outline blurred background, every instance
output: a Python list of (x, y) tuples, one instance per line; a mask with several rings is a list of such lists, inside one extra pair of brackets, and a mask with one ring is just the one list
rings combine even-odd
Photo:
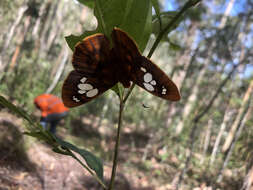
[[(122, 190), (170, 190), (178, 188), (185, 190), (191, 189), (200, 190), (209, 189), (250, 190), (253, 182), (253, 105), (252, 101), (253, 87), (253, 0), (203, 0), (200, 4), (188, 12), (179, 26), (162, 40), (151, 59), (168, 74), (177, 85), (180, 90), (182, 98), (179, 102), (168, 102), (153, 96), (136, 86), (127, 103), (124, 113), (116, 188)], [(78, 35), (87, 30), (95, 30), (97, 22), (92, 10), (73, 0), (52, 1), (24, 0), (15, 1), (9, 0), (1, 0), (0, 6), (0, 93), (13, 103), (21, 107), (39, 121), (39, 113), (33, 103), (34, 98), (43, 93), (51, 93), (60, 97), (62, 84), (67, 75), (72, 69), (71, 59), (72, 53), (63, 37), (72, 34)], [(36, 190), (45, 189), (49, 190), (60, 189), (99, 189), (99, 185), (73, 159), (55, 154), (45, 144), (21, 134), (25, 129), (23, 121), (0, 106), (0, 189)], [(84, 106), (71, 109), (69, 115), (57, 128), (57, 134), (62, 138), (81, 147), (85, 147), (104, 161), (105, 179), (110, 179), (119, 105), (118, 96), (110, 90)], [(186, 0), (159, 0), (160, 10), (164, 15), (162, 19), (167, 20), (170, 11), (179, 10)], [(148, 53), (155, 39), (158, 21), (154, 17), (153, 24), (153, 31), (144, 55)]]

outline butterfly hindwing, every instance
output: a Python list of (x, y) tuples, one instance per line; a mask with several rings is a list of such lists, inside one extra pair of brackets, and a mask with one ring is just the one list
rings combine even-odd
[(90, 101), (100, 95), (107, 90), (113, 87), (116, 83), (109, 83), (99, 79), (99, 78), (95, 76), (93, 77), (87, 76), (75, 70), (71, 72), (70, 73), (67, 78), (64, 82), (62, 89), (62, 97), (64, 105), (68, 107), (75, 107), (81, 105)]
[(180, 98), (180, 94), (177, 87), (161, 69), (157, 66), (150, 60), (142, 56), (142, 57), (138, 59), (136, 64), (138, 65), (133, 72), (131, 77), (134, 83), (141, 87), (147, 91), (154, 95), (162, 98), (168, 100), (174, 101), (178, 101)]

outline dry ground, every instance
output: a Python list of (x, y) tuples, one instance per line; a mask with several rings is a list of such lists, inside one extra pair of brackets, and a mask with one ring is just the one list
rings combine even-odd
[[(72, 158), (54, 153), (47, 145), (23, 134), (24, 130), (22, 120), (11, 114), (3, 111), (0, 114), (0, 190), (101, 190), (100, 185), (90, 176), (88, 172), (84, 169)], [(172, 184), (177, 181), (179, 172), (177, 166), (180, 162), (175, 155), (170, 158), (170, 164), (162, 164), (160, 160), (154, 155), (149, 155), (147, 161), (142, 161), (143, 154), (145, 150), (144, 148), (150, 137), (142, 133), (138, 132), (134, 126), (128, 126), (123, 128), (121, 139), (119, 159), (119, 164), (117, 170), (117, 176), (115, 186), (115, 190), (170, 190), (174, 189)], [(68, 129), (58, 126), (58, 136), (63, 139), (86, 148), (103, 160), (104, 164), (104, 177), (107, 184), (110, 177), (112, 165), (111, 162), (113, 155), (115, 132), (115, 128), (109, 127), (107, 123), (99, 121), (98, 118), (91, 117), (87, 118), (83, 117), (81, 120), (71, 121), (71, 133)], [(190, 188), (196, 190), (215, 190), (206, 187), (205, 183), (208, 179), (194, 181), (195, 187)], [(182, 187), (181, 190), (185, 190), (189, 188)], [(235, 182), (232, 189), (236, 189)], [(229, 180), (230, 186), (233, 182)], [(160, 150), (161, 155), (163, 150)]]
[[(54, 153), (48, 146), (30, 137), (23, 135), (24, 130), (22, 120), (6, 112), (0, 112), (0, 119), (0, 190), (58, 190), (97, 190), (101, 188), (85, 169), (84, 169), (72, 158)], [(158, 188), (154, 177), (154, 168), (150, 167), (150, 171), (139, 172), (138, 166), (143, 153), (143, 148), (148, 138), (139, 134), (130, 134), (127, 128), (122, 137), (122, 141), (120, 149), (121, 153), (119, 157), (118, 175), (116, 180), (115, 189), (126, 190), (161, 190), (169, 189), (169, 185), (165, 184)], [(87, 146), (90, 147), (95, 142), (94, 146), (101, 146), (103, 151), (101, 151), (100, 156), (110, 159), (113, 155), (114, 142), (113, 141), (114, 137), (113, 132), (108, 129), (89, 126), (92, 123), (90, 119), (83, 119), (83, 121), (76, 121), (72, 123), (75, 127), (72, 131), (73, 135), (65, 135), (67, 130), (62, 128), (58, 128), (58, 133), (61, 138), (67, 138), (76, 143), (81, 142), (80, 138), (86, 138)], [(105, 161), (104, 166), (104, 173), (106, 184), (110, 178), (111, 168), (111, 163)], [(80, 131), (80, 123), (87, 128), (84, 130)], [(139, 139), (137, 142), (129, 143), (130, 139)], [(159, 167), (154, 161), (154, 167)]]

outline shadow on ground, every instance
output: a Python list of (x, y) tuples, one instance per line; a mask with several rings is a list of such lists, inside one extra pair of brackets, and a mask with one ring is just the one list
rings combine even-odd
[[(37, 170), (35, 164), (30, 161), (26, 153), (26, 149), (24, 143), (24, 136), (20, 130), (19, 126), (14, 124), (14, 122), (6, 119), (0, 118), (0, 132), (1, 130), (0, 137), (0, 189), (6, 187), (4, 186), (11, 187), (16, 187), (20, 185), (20, 181), (28, 174), (26, 173), (32, 173), (33, 177), (37, 180), (39, 184), (43, 184), (43, 180)], [(32, 178), (29, 180), (33, 180)]]
[[(116, 177), (116, 179), (114, 185), (114, 189), (121, 190), (154, 190), (154, 188), (148, 187), (132, 187), (134, 186), (130, 184), (132, 183), (128, 181), (124, 174), (120, 173), (118, 173)], [(86, 177), (79, 179), (82, 181), (83, 185), (83, 187), (88, 189), (89, 190), (103, 190), (103, 189), (100, 184), (95, 181), (92, 177)], [(109, 180), (106, 180), (105, 183), (108, 187), (109, 185)]]
[(17, 170), (19, 166), (25, 166), (27, 170), (29, 170), (34, 171), (35, 169), (34, 165), (30, 162), (25, 152), (26, 152), (23, 135), (19, 129), (17, 125), (15, 125), (10, 121), (2, 119), (0, 121), (0, 132), (1, 130), (0, 137), (0, 166), (2, 163), (9, 164), (10, 164), (10, 167), (14, 165)]

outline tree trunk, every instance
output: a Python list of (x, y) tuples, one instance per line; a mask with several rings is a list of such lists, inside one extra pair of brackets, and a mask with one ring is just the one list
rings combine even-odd
[(205, 132), (205, 137), (203, 149), (203, 155), (201, 160), (200, 163), (203, 163), (205, 159), (206, 155), (210, 142), (211, 133), (213, 125), (213, 120), (210, 119), (208, 122), (207, 130)]
[[(252, 91), (249, 98), (248, 98), (246, 103), (244, 104), (242, 113), (240, 116), (239, 121), (237, 124), (235, 135), (234, 135), (231, 143), (224, 155), (225, 159), (222, 166), (219, 171), (218, 175), (217, 180), (218, 183), (222, 181), (223, 176), (223, 172), (227, 165), (229, 161), (235, 146), (235, 144), (240, 136), (241, 132), (243, 129), (248, 118), (249, 117), (250, 117), (252, 111), (252, 107), (250, 107), (252, 96), (253, 98), (253, 94)], [(253, 83), (253, 80), (250, 82)]]
[(39, 16), (35, 23), (34, 27), (32, 31), (32, 35), (35, 41), (35, 52), (38, 53), (39, 53), (40, 45), (41, 41), (41, 37), (44, 30), (45, 30), (45, 26), (48, 19), (50, 10), (52, 6), (52, 0), (48, 0), (47, 2), (42, 4), (39, 12)]
[(184, 51), (179, 53), (181, 56), (175, 59), (177, 60), (175, 65), (178, 67), (182, 66), (184, 68), (179, 71), (180, 72), (175, 72), (172, 79), (175, 81), (178, 88), (181, 89), (181, 88), (183, 84), (183, 80), (186, 74), (187, 69), (191, 59), (191, 54), (194, 42), (197, 37), (197, 31), (199, 23), (195, 21), (192, 21), (187, 34), (188, 37), (186, 39), (186, 46)]
[(23, 50), (21, 48), (22, 46), (28, 31), (31, 21), (31, 16), (27, 16), (25, 19), (23, 28), (21, 27), (17, 29), (19, 29), (16, 35), (18, 38), (17, 44), (14, 52), (9, 62), (8, 60), (7, 63), (11, 62), (9, 63), (11, 64), (7, 64), (4, 69), (4, 71), (0, 79), (0, 83), (6, 80), (6, 73), (7, 73), (9, 69), (13, 69), (16, 65), (17, 61), (21, 51)]
[[(210, 100), (206, 107), (199, 113), (195, 116), (191, 123), (193, 123), (193, 128), (192, 126), (191, 132), (189, 138), (189, 147), (190, 151), (189, 155), (186, 156), (185, 166), (184, 167), (180, 174), (176, 190), (179, 188), (183, 179), (184, 175), (188, 169), (192, 156), (196, 139), (196, 134), (198, 131), (198, 123), (206, 113), (208, 113), (209, 110), (212, 106), (214, 102), (218, 96), (221, 92), (223, 88), (229, 80), (232, 75), (240, 64), (241, 63), (234, 65), (232, 69), (225, 79), (222, 81), (215, 93)], [(244, 61), (243, 59), (242, 62)]]
[(19, 40), (17, 45), (16, 48), (16, 49), (12, 57), (10, 65), (10, 69), (13, 69), (15, 67), (17, 60), (18, 57), (21, 51), (21, 48), (27, 34), (29, 26), (31, 22), (31, 16), (27, 16), (29, 17), (26, 17), (24, 24), (24, 28), (20, 36), (19, 35)]
[(63, 49), (62, 47), (62, 52), (61, 54), (63, 58), (62, 59), (59, 67), (56, 73), (52, 83), (46, 91), (46, 93), (51, 93), (57, 84), (63, 72), (68, 59), (68, 48), (66, 45)]
[(32, 35), (34, 39), (37, 39), (39, 35), (39, 31), (41, 23), (43, 19), (46, 14), (46, 12), (51, 3), (51, 0), (46, 1), (48, 2), (43, 2), (41, 6), (40, 5), (39, 13), (39, 17), (37, 18), (32, 31)]
[[(187, 72), (186, 71), (189, 66), (191, 58), (192, 45), (195, 40), (197, 37), (197, 31), (199, 23), (194, 21), (193, 20), (186, 35), (189, 37), (187, 38), (186, 39), (186, 44), (185, 51), (181, 52), (180, 53), (181, 56), (176, 58), (177, 61), (176, 62), (174, 67), (178, 67), (182, 66), (183, 68), (178, 72), (174, 72), (172, 77), (173, 81), (175, 81), (178, 88), (179, 89), (181, 90), (182, 85)], [(176, 112), (176, 105), (177, 104), (173, 103), (169, 105), (168, 110), (168, 114), (167, 118), (166, 127), (169, 128), (169, 127), (172, 122), (172, 118), (173, 116)]]
[(24, 5), (20, 7), (17, 12), (18, 12), (16, 19), (8, 32), (8, 33), (6, 37), (6, 41), (5, 39), (4, 44), (2, 47), (0, 59), (0, 72), (1, 74), (3, 70), (4, 70), (8, 63), (8, 61), (7, 60), (5, 64), (3, 64), (3, 56), (4, 56), (12, 38), (13, 38), (14, 33), (17, 27), (20, 23), (23, 17), (25, 12), (28, 8), (28, 6), (26, 5)]
[(47, 51), (47, 44), (50, 31), (52, 27), (52, 23), (54, 22), (59, 3), (57, 1), (55, 4), (55, 2), (51, 5), (50, 3), (50, 9), (48, 10), (49, 12), (42, 30), (40, 40), (40, 44), (39, 57), (43, 57)]
[[(189, 96), (188, 100), (185, 105), (183, 110), (182, 117), (179, 122), (176, 128), (176, 133), (175, 131), (176, 136), (180, 135), (183, 129), (184, 125), (185, 122), (194, 107), (195, 107), (196, 103), (197, 96), (199, 91), (199, 87), (201, 83), (203, 80), (205, 74), (207, 70), (207, 68), (209, 64), (209, 59), (206, 59), (206, 61), (203, 66), (201, 70), (200, 70), (194, 86), (190, 96)], [(211, 55), (211, 51), (209, 51), (210, 55), (208, 57), (212, 56)]]
[[(176, 132), (176, 136), (178, 136), (182, 132), (184, 125), (185, 122), (192, 110), (195, 106), (196, 100), (198, 96), (200, 87), (199, 87), (206, 73), (208, 67), (211, 61), (213, 49), (216, 47), (216, 40), (213, 40), (207, 49), (207, 56), (203, 64), (203, 66), (201, 70), (198, 74), (198, 76), (192, 90), (191, 94), (188, 99), (187, 103), (185, 104), (182, 116), (182, 120), (181, 118), (180, 121), (177, 126)], [(235, 0), (230, 0), (219, 25), (218, 28), (218, 30), (220, 30), (224, 28), (227, 21), (227, 19), (232, 9)]]
[[(177, 107), (176, 106), (177, 103), (174, 102), (173, 104), (173, 102), (169, 104), (168, 109), (167, 119), (166, 124), (166, 128), (169, 128), (172, 123), (173, 125), (173, 119), (176, 114), (178, 111)], [(184, 76), (184, 77), (181, 87), (180, 92), (182, 91), (183, 87), (185, 84), (186, 79), (189, 74), (189, 71), (194, 62), (199, 49), (199, 46), (198, 48), (194, 50), (194, 52), (193, 56), (192, 56), (189, 64), (188, 65), (186, 73)], [(182, 119), (182, 116), (180, 116), (180, 119)]]
[(49, 32), (48, 39), (46, 43), (46, 45), (47, 55), (50, 52), (55, 40), (61, 33), (58, 31), (62, 31), (62, 30), (64, 26), (62, 23), (63, 23), (63, 15), (68, 11), (67, 8), (68, 4), (64, 3), (59, 3), (56, 11), (55, 22), (52, 26), (50, 31)]
[(227, 123), (231, 117), (232, 113), (232, 112), (230, 109), (229, 111), (230, 107), (228, 104), (223, 118), (223, 122), (222, 123), (218, 134), (216, 138), (212, 153), (211, 155), (210, 164), (211, 166), (214, 163), (215, 159), (218, 149), (221, 139), (221, 138), (224, 133)]
[(253, 79), (250, 83), (249, 87), (248, 87), (247, 91), (244, 96), (241, 108), (240, 108), (235, 120), (231, 128), (227, 137), (226, 136), (226, 140), (222, 148), (222, 152), (226, 152), (231, 145), (232, 141), (237, 130), (238, 124), (240, 121), (240, 119), (242, 115), (244, 110), (245, 104), (247, 104), (248, 100), (249, 99), (251, 94), (253, 90)]
[(241, 189), (239, 190), (251, 190), (252, 189), (253, 181), (253, 166), (251, 166), (251, 168), (248, 172), (244, 179), (243, 185)]

